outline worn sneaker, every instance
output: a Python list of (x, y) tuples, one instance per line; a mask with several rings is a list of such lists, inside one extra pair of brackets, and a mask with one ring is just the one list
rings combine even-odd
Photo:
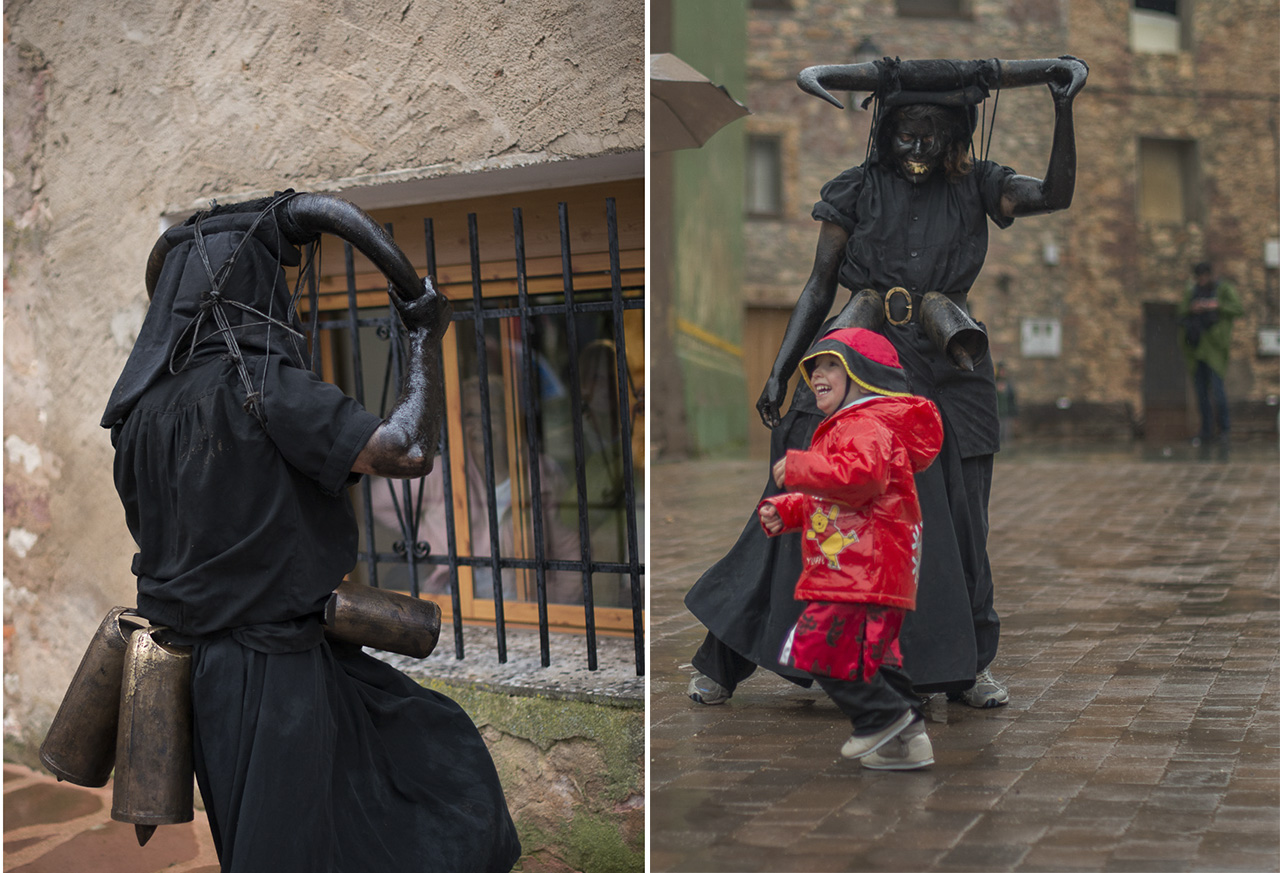
[(984, 669), (976, 678), (974, 686), (958, 694), (955, 698), (974, 708), (991, 708), (1006, 705), (1009, 701), (1009, 695), (1006, 687), (992, 677), (989, 669)]
[(879, 748), (897, 736), (911, 724), (916, 717), (914, 712), (909, 709), (880, 731), (865, 735), (853, 734), (843, 745), (841, 751), (843, 757), (853, 759), (861, 758)]
[(932, 765), (934, 760), (931, 742), (925, 730), (925, 724), (922, 719), (911, 725), (874, 752), (862, 758), (860, 762), (863, 767), (875, 770), (909, 770), (918, 769)]
[(687, 691), (689, 698), (695, 702), (706, 705), (715, 705), (722, 704), (731, 698), (732, 693), (711, 678), (699, 673), (695, 673), (690, 682)]

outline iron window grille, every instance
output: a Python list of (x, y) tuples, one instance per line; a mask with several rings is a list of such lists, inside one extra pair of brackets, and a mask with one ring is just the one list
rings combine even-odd
[[(568, 607), (582, 610), (578, 624), (585, 635), (588, 670), (598, 669), (597, 616), (601, 608), (618, 623), (628, 610), (637, 676), (645, 673), (642, 495), (637, 491), (636, 454), (643, 448), (643, 404), (628, 354), (627, 317), (644, 322), (643, 270), (625, 269), (619, 247), (616, 201), (610, 196), (603, 211), (609, 253), (575, 272), (567, 203), (558, 203), (559, 270), (528, 267), (522, 208), (513, 208), (514, 276), (497, 279), (485, 275), (475, 212), (467, 216), (471, 294), (463, 297), (456, 283), (443, 286), (455, 309), (440, 363), (454, 397), (442, 431), (433, 482), (424, 479), (376, 482), (366, 475), (354, 491), (362, 545), (356, 574), (369, 584), (437, 598), (451, 615), (455, 658), (464, 658), (465, 604), (491, 600), (499, 663), (507, 662), (508, 611), (531, 612), (517, 593), (523, 591), (535, 602), (542, 666), (550, 666), (550, 612), (563, 615), (566, 604), (548, 601), (549, 576), (562, 594), (566, 577), (579, 581)], [(320, 287), (314, 253), (304, 262), (305, 305), (316, 370), (344, 387), (364, 406), (385, 416), (396, 399), (406, 348), (384, 290), (362, 287), (351, 246), (344, 243), (344, 289)], [(548, 527), (567, 528), (567, 518), (575, 518), (577, 553), (569, 557), (550, 548)], [(545, 505), (547, 470), (560, 470), (573, 492), (553, 506)], [(435, 230), (431, 217), (422, 226), (427, 275), (437, 277)], [(438, 526), (443, 514), (444, 543), (423, 537), (424, 520)], [(521, 528), (523, 549), (504, 542), (504, 524)], [(446, 591), (424, 591), (426, 578), (447, 580)], [(457, 482), (455, 455), (462, 450), (467, 481)], [(462, 404), (472, 403), (466, 430), (455, 420)], [(600, 591), (615, 591), (617, 604), (599, 607)], [(615, 531), (614, 549), (602, 548), (601, 530)], [(471, 528), (488, 528), (486, 542), (472, 542)], [(493, 374), (495, 337), (504, 371)], [(514, 460), (501, 481), (502, 453)], [(602, 402), (608, 407), (607, 426), (599, 426)], [(472, 581), (472, 597), (463, 597), (466, 576)], [(546, 383), (558, 382), (551, 402)], [(523, 495), (516, 513), (514, 493)], [(643, 360), (643, 345), (632, 354)]]

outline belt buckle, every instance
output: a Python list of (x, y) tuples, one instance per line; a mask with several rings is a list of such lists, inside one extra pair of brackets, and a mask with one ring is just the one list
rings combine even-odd
[[(894, 287), (888, 290), (884, 297), (884, 310), (886, 321), (893, 326), (901, 326), (910, 322), (913, 316), (913, 301), (910, 293), (904, 287)], [(891, 302), (897, 293), (906, 298), (906, 315), (899, 319), (895, 319), (892, 313)]]

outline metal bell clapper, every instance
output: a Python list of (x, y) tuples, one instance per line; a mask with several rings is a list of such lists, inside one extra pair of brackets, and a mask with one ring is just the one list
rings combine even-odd
[(187, 822), (193, 820), (194, 768), (193, 764), (190, 648), (162, 642), (167, 629), (154, 627), (133, 632), (125, 659), (120, 701), (120, 715), (111, 819), (134, 824), (140, 846), (145, 844), (158, 825)]
[(938, 350), (944, 354), (958, 367), (964, 370), (971, 371), (987, 357), (989, 342), (986, 332), (962, 309), (943, 293), (929, 292), (922, 298), (920, 319), (923, 328)]

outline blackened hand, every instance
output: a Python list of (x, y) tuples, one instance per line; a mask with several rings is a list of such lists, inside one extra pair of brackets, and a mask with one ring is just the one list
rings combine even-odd
[(1070, 101), (1084, 87), (1089, 71), (1087, 63), (1082, 60), (1069, 55), (1064, 55), (1058, 59), (1064, 62), (1060, 72), (1055, 69), (1056, 77), (1051, 79), (1048, 86), (1055, 101)]
[(771, 375), (756, 405), (758, 411), (765, 426), (769, 428), (777, 427), (781, 420), (780, 410), (785, 397), (785, 384)]
[(423, 282), (423, 293), (414, 300), (406, 301), (394, 292), (389, 295), (406, 328), (411, 331), (424, 331), (429, 335), (435, 337), (441, 336), (447, 328), (451, 317), (452, 311), (449, 301), (434, 288), (429, 277), (424, 277)]

